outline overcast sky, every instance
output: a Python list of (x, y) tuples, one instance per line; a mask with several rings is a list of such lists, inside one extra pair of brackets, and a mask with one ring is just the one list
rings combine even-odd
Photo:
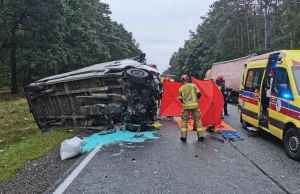
[(183, 46), (185, 40), (189, 39), (189, 30), (195, 30), (197, 26), (201, 21), (200, 16), (204, 16), (209, 10), (209, 5), (215, 1), (213, 0), (185, 0), (187, 1), (179, 0), (101, 0), (104, 2), (109, 4), (112, 12), (112, 19), (124, 24), (125, 28), (129, 31), (133, 33), (134, 38), (138, 41), (142, 50), (146, 53), (147, 63), (157, 64), (159, 71), (161, 72), (167, 69), (169, 65), (169, 60), (173, 53)]

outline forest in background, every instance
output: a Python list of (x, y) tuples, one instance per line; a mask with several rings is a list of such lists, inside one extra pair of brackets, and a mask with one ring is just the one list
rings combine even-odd
[(249, 55), (254, 53), (261, 54), (277, 50), (288, 49), (299, 49), (300, 45), (300, 0), (217, 0), (210, 6), (210, 10), (205, 16), (201, 17), (202, 23), (197, 26), (196, 31), (190, 31), (190, 39), (186, 40), (184, 46), (172, 55), (169, 63), (170, 67), (163, 74), (173, 74), (178, 76), (185, 74), (201, 79), (203, 79), (206, 73), (211, 67), (213, 63), (237, 58)]
[(19, 89), (25, 86), (35, 80), (48, 76), (65, 72), (103, 62), (133, 57), (139, 55), (140, 52), (139, 45), (133, 37), (132, 33), (128, 32), (123, 25), (113, 21), (110, 17), (112, 13), (108, 5), (97, 0), (13, 0), (0, 0), (0, 87), (5, 86), (10, 86), (12, 93), (17, 93)]

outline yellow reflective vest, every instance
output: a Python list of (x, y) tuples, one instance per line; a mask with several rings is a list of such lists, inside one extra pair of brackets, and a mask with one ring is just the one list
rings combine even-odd
[(200, 92), (196, 85), (192, 83), (187, 83), (180, 87), (179, 92), (178, 98), (182, 100), (183, 102), (183, 109), (193, 109), (198, 107), (198, 104), (197, 95), (201, 93)]

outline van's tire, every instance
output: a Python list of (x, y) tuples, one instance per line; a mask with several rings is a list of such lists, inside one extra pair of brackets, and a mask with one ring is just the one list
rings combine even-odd
[(288, 156), (289, 157), (294, 160), (300, 161), (300, 134), (299, 129), (293, 128), (291, 128), (286, 131), (286, 132), (283, 139), (284, 147), (285, 151)]
[(25, 92), (35, 93), (45, 89), (46, 87), (45, 83), (34, 83), (25, 87)]
[(134, 68), (130, 69), (129, 68), (126, 72), (126, 77), (130, 82), (137, 83), (141, 84), (145, 82), (146, 78), (150, 75), (145, 71), (140, 69)]

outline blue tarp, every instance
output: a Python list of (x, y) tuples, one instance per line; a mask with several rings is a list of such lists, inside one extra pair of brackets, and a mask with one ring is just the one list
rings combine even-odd
[(83, 146), (81, 147), (81, 151), (82, 153), (89, 152), (95, 148), (100, 143), (105, 145), (123, 142), (129, 142), (136, 143), (143, 142), (148, 139), (156, 139), (160, 138), (155, 136), (156, 132), (158, 131), (150, 132), (142, 132), (138, 133), (138, 138), (133, 137), (137, 134), (135, 132), (125, 131), (117, 131), (114, 133), (102, 135), (100, 135), (104, 133), (102, 132), (93, 134), (92, 136), (83, 138), (87, 143)]
[(232, 131), (222, 130), (220, 132), (223, 137), (228, 140), (244, 140), (243, 138), (239, 136), (236, 132)]

